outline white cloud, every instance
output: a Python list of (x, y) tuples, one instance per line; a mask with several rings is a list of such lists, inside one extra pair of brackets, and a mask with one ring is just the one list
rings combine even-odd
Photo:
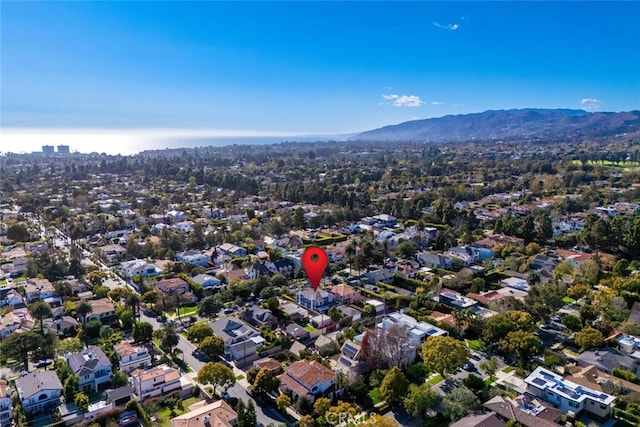
[(581, 105), (585, 110), (590, 111), (594, 111), (599, 109), (601, 105), (601, 101), (597, 99), (593, 98), (585, 98), (580, 101)]
[[(391, 104), (397, 107), (421, 107), (424, 103), (419, 96), (411, 95), (386, 94), (385, 94), (381, 95), (385, 100), (392, 101)], [(381, 103), (384, 105), (389, 103)]]
[(433, 22), (434, 23), (432, 24), (438, 28), (451, 31), (454, 31), (460, 28), (460, 25), (456, 23), (452, 24), (441, 24), (437, 22)]
[(431, 105), (443, 105), (443, 102), (439, 101), (433, 101), (432, 100)]

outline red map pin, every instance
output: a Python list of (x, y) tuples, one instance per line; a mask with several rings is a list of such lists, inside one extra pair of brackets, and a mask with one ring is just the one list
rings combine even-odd
[(316, 291), (328, 263), (328, 256), (323, 248), (315, 246), (306, 249), (302, 256), (302, 263), (314, 290)]

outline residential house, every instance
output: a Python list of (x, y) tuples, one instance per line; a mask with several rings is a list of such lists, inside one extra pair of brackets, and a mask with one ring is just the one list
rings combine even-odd
[(86, 317), (86, 321), (96, 320), (100, 320), (103, 324), (107, 324), (111, 323), (117, 319), (115, 306), (111, 300), (107, 298), (102, 298), (88, 301), (92, 309), (91, 313)]
[(464, 246), (457, 246), (449, 249), (445, 254), (452, 258), (452, 262), (456, 265), (461, 265), (465, 267), (468, 267), (480, 261), (481, 257), (478, 249), (470, 247)]
[(79, 324), (77, 320), (70, 316), (64, 315), (59, 318), (53, 319), (43, 319), (44, 327), (48, 329), (52, 332), (59, 335), (73, 334), (78, 328)]
[(189, 233), (193, 232), (194, 228), (194, 222), (192, 221), (182, 221), (174, 224), (173, 227), (176, 230), (182, 233)]
[(278, 361), (270, 357), (267, 357), (254, 361), (252, 365), (259, 370), (260, 369), (267, 369), (276, 374), (280, 374), (283, 371), (282, 366)]
[(333, 295), (325, 291), (309, 289), (299, 290), (296, 295), (298, 304), (315, 311), (321, 312), (325, 312), (335, 303), (335, 299)]
[(112, 373), (112, 364), (99, 346), (91, 345), (84, 350), (80, 352), (69, 353), (64, 356), (67, 361), (71, 370), (79, 379), (79, 390), (88, 394), (103, 389), (106, 384), (111, 381)]
[(285, 331), (289, 336), (295, 340), (302, 340), (310, 338), (310, 331), (306, 329), (300, 325), (294, 322), (293, 322), (286, 325)]
[(0, 380), (0, 427), (7, 427), (12, 425), (12, 405), (11, 390), (6, 380)]
[(640, 385), (614, 376), (606, 373), (600, 370), (595, 366), (589, 365), (576, 372), (573, 372), (569, 379), (574, 382), (597, 391), (612, 394), (617, 394), (640, 393)]
[(501, 284), (507, 287), (524, 291), (528, 292), (529, 288), (529, 284), (528, 284), (527, 280), (517, 277), (509, 277), (503, 280), (502, 279)]
[(498, 418), (495, 413), (482, 413), (478, 414), (472, 414), (462, 418), (449, 426), (451, 427), (506, 427), (508, 426), (506, 422)]
[(457, 292), (449, 289), (443, 289), (439, 296), (439, 302), (446, 304), (456, 309), (461, 310), (474, 307), (477, 305), (477, 301), (463, 296)]
[(278, 320), (269, 309), (263, 308), (257, 305), (253, 305), (243, 312), (243, 319), (246, 321), (259, 328), (266, 325), (273, 327), (278, 324)]
[(60, 405), (60, 398), (62, 393), (63, 387), (55, 371), (35, 371), (19, 377), (15, 380), (16, 392), (23, 408), (26, 413), (31, 414), (41, 412), (51, 412)]
[(130, 377), (134, 389), (140, 401), (143, 401), (151, 397), (161, 396), (166, 396), (170, 393), (180, 390), (182, 386), (181, 384), (179, 371), (166, 365), (160, 365), (155, 367), (147, 369), (136, 369), (131, 372)]
[(287, 278), (291, 278), (295, 270), (294, 264), (292, 260), (287, 258), (283, 258), (272, 262), (267, 262), (264, 264), (267, 269), (271, 275), (280, 274)]
[(43, 300), (47, 298), (54, 297), (56, 293), (55, 289), (52, 283), (47, 279), (29, 278), (24, 288), (28, 304), (29, 303), (39, 300)]
[(537, 367), (524, 381), (526, 385), (526, 391), (536, 397), (541, 398), (551, 403), (561, 411), (566, 413), (570, 411), (578, 415), (584, 411), (600, 419), (606, 419), (612, 414), (614, 404), (615, 396), (588, 388), (565, 379), (559, 375), (552, 372), (542, 367)]
[(338, 285), (331, 286), (326, 289), (327, 292), (333, 296), (336, 301), (342, 304), (348, 305), (362, 300), (363, 298), (360, 291), (349, 285), (345, 284), (336, 284)]
[(132, 399), (134, 399), (135, 393), (133, 388), (129, 385), (125, 385), (114, 389), (110, 389), (106, 391), (107, 397), (107, 401), (111, 403), (112, 407), (115, 408), (119, 406), (124, 406)]
[(279, 308), (282, 312), (287, 314), (292, 321), (298, 321), (305, 318), (309, 317), (309, 312), (305, 309), (299, 305), (293, 302), (285, 300), (279, 299)]
[(450, 270), (453, 266), (453, 262), (450, 256), (443, 254), (437, 254), (426, 252), (417, 252), (416, 257), (417, 261), (424, 265), (435, 268)]
[(246, 249), (233, 244), (227, 243), (225, 243), (221, 245), (220, 244), (219, 248), (221, 252), (229, 256), (238, 257), (246, 256), (247, 255), (247, 251)]
[(259, 332), (240, 319), (229, 317), (224, 317), (210, 323), (214, 334), (222, 339), (225, 347), (225, 351), (232, 360), (237, 360), (246, 363), (251, 362), (250, 358), (254, 356), (257, 349), (264, 340), (261, 336)]
[(384, 302), (374, 299), (370, 299), (365, 301), (365, 305), (369, 305), (373, 306), (375, 310), (376, 316), (384, 314), (386, 308)]
[(134, 345), (130, 342), (124, 341), (114, 346), (115, 353), (118, 360), (119, 370), (126, 373), (129, 373), (138, 368), (146, 368), (151, 365), (152, 361), (151, 356), (147, 348), (141, 345)]
[(126, 277), (130, 278), (136, 275), (143, 277), (156, 277), (162, 275), (163, 271), (155, 265), (144, 260), (133, 260), (124, 262), (120, 264), (120, 268)]
[(181, 211), (171, 210), (166, 213), (166, 217), (169, 221), (173, 223), (177, 223), (185, 221), (186, 217), (186, 213)]
[(613, 348), (602, 348), (604, 349), (589, 350), (582, 353), (576, 358), (578, 366), (584, 367), (591, 365), (595, 366), (602, 371), (610, 374), (615, 369), (623, 369), (633, 373), (637, 376), (640, 372), (640, 362), (617, 349)]
[(26, 309), (12, 310), (0, 318), (0, 338), (3, 339), (14, 333), (26, 332), (30, 330), (34, 327), (35, 321)]
[(474, 246), (478, 248), (492, 249), (496, 247), (503, 247), (509, 245), (517, 248), (524, 245), (524, 239), (506, 235), (502, 234), (496, 234), (486, 237), (475, 242)]
[(204, 267), (208, 267), (211, 261), (210, 257), (200, 251), (190, 250), (182, 252), (176, 254), (176, 260), (180, 262), (188, 263), (194, 265)]
[(492, 302), (498, 301), (504, 297), (503, 295), (495, 291), (488, 291), (484, 292), (478, 293), (469, 292), (466, 297), (474, 300), (484, 305), (488, 305)]
[(447, 336), (448, 332), (429, 323), (425, 322), (419, 322), (414, 318), (403, 313), (397, 312), (392, 312), (388, 316), (379, 326), (384, 326), (387, 330), (393, 324), (400, 324), (406, 327), (411, 337), (414, 344), (418, 345), (426, 341), (427, 338), (435, 336)]
[(155, 286), (155, 290), (162, 295), (172, 296), (177, 295), (181, 297), (184, 301), (192, 303), (198, 301), (194, 294), (190, 290), (190, 286), (187, 282), (180, 278), (170, 278), (158, 281)]
[(373, 365), (366, 361), (361, 348), (361, 344), (350, 340), (346, 340), (341, 347), (341, 352), (336, 364), (336, 370), (345, 373), (349, 378), (353, 379), (359, 376), (363, 376), (373, 369)]
[(508, 397), (496, 396), (483, 404), (484, 408), (494, 414), (501, 420), (514, 422), (524, 427), (557, 427), (562, 413), (544, 402), (537, 399), (521, 395), (514, 399)]
[(363, 277), (366, 277), (371, 284), (377, 284), (378, 282), (382, 282), (386, 284), (392, 284), (394, 279), (393, 274), (390, 270), (385, 268), (386, 269), (380, 269), (368, 272), (363, 274)]
[(105, 260), (110, 263), (112, 263), (122, 258), (126, 253), (126, 249), (122, 246), (118, 244), (110, 244), (100, 247), (98, 250), (101, 258)]
[(218, 288), (222, 286), (222, 282), (217, 277), (207, 274), (198, 274), (192, 278), (193, 281), (200, 284), (204, 288)]
[(15, 308), (17, 307), (21, 307), (25, 306), (24, 300), (21, 294), (14, 288), (6, 287), (2, 287), (4, 288), (0, 288), (0, 307), (10, 306)]
[[(360, 320), (362, 316), (362, 312), (359, 310), (355, 308), (348, 306), (342, 305), (338, 307), (344, 317), (343, 319), (350, 318), (352, 323)], [(340, 322), (344, 321), (342, 320), (342, 318)]]
[(300, 360), (290, 365), (283, 374), (278, 376), (281, 382), (280, 389), (283, 393), (290, 395), (294, 401), (300, 396), (306, 396), (311, 403), (320, 395), (329, 397), (334, 389), (335, 375), (333, 371), (316, 361)]
[(237, 414), (230, 405), (223, 400), (218, 400), (210, 404), (204, 400), (188, 406), (188, 412), (171, 419), (171, 427), (231, 427), (237, 425)]

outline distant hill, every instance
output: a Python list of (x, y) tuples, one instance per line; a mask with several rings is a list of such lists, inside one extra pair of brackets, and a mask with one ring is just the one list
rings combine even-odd
[(455, 141), (475, 139), (481, 140), (520, 137), (525, 138), (598, 136), (607, 136), (640, 131), (640, 111), (618, 112), (598, 112), (592, 113), (582, 110), (560, 109), (512, 109), (510, 110), (491, 110), (479, 113), (459, 115), (450, 115), (438, 118), (410, 121), (364, 132), (351, 137), (350, 140), (385, 141)]

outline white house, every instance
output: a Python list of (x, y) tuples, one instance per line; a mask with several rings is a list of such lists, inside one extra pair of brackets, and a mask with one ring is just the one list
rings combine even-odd
[(134, 260), (128, 261), (121, 263), (121, 269), (126, 277), (131, 277), (137, 275), (144, 277), (156, 277), (162, 275), (162, 270), (155, 265), (144, 260), (138, 260)]
[(142, 369), (136, 369), (130, 373), (133, 387), (141, 402), (148, 398), (162, 395), (166, 395), (173, 391), (181, 390), (180, 374), (179, 371), (166, 365), (161, 365), (156, 367), (144, 370)]
[(127, 373), (129, 373), (138, 368), (145, 368), (151, 365), (151, 355), (145, 346), (135, 346), (131, 343), (127, 341), (124, 341), (115, 345), (114, 348), (118, 361), (120, 371)]
[(176, 254), (176, 261), (183, 262), (203, 267), (207, 267), (211, 261), (210, 257), (206, 255), (199, 251), (189, 250), (191, 251), (187, 251), (181, 252)]
[(406, 327), (411, 337), (414, 344), (418, 345), (424, 342), (428, 338), (434, 336), (444, 336), (448, 335), (448, 332), (429, 323), (425, 322), (419, 322), (412, 317), (400, 312), (389, 313), (387, 318), (382, 321), (378, 326), (388, 329), (394, 324), (400, 324)]
[(0, 380), (0, 427), (9, 427), (12, 423), (12, 407), (11, 390), (6, 380)]
[(100, 347), (91, 345), (81, 352), (68, 353), (65, 356), (71, 370), (79, 378), (79, 389), (86, 393), (94, 392), (99, 390), (111, 380), (112, 374), (112, 364)]
[(612, 413), (614, 404), (615, 396), (602, 392), (594, 390), (567, 380), (560, 376), (542, 367), (538, 367), (524, 380), (527, 392), (535, 396), (543, 399), (559, 408), (559, 410), (565, 413), (570, 411), (576, 414), (585, 411), (602, 419), (608, 418)]
[(452, 269), (453, 263), (451, 257), (445, 254), (434, 254), (427, 252), (417, 252), (416, 257), (417, 261), (424, 265), (436, 268), (445, 269)]
[(43, 411), (51, 411), (60, 405), (60, 397), (62, 393), (63, 387), (55, 371), (35, 371), (19, 377), (15, 381), (16, 390), (23, 408), (26, 413), (35, 413)]

